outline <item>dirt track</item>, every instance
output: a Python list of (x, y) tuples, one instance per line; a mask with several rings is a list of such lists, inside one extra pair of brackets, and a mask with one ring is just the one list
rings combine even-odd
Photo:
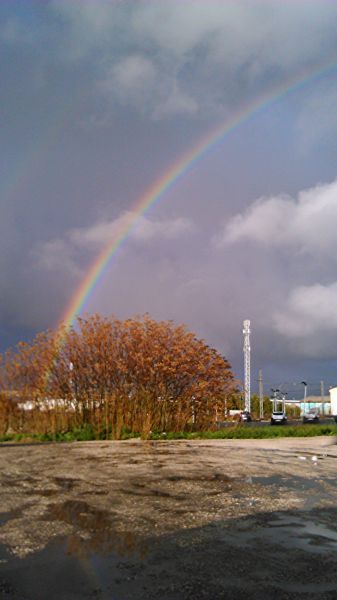
[(1, 483), (0, 545), (0, 598), (8, 600), (126, 600), (142, 600), (156, 598), (163, 600), (206, 599), (323, 599), (337, 599), (337, 446), (332, 438), (282, 439), (278, 440), (142, 442), (100, 442), (0, 447)]

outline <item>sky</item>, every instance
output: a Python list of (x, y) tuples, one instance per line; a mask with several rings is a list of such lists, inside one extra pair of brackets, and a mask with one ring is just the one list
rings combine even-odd
[[(336, 144), (337, 128), (337, 3), (330, 0), (136, 0), (2, 0), (0, 7), (0, 106), (1, 126), (0, 149), (0, 321), (2, 350), (59, 323), (95, 258), (112, 240), (120, 223), (131, 214), (148, 189), (201, 140), (230, 123), (238, 113), (248, 117), (203, 154), (137, 222), (86, 303), (85, 310), (123, 318), (148, 313), (154, 318), (183, 323), (228, 358), (238, 378), (243, 377), (242, 320), (251, 319), (252, 387), (256, 390), (258, 369), (262, 369), (266, 390), (279, 385), (291, 395), (302, 393), (301, 381), (308, 381), (308, 393), (318, 394), (322, 379), (326, 388), (337, 383), (337, 253), (336, 249), (337, 197)], [(267, 95), (272, 101), (262, 104)]]

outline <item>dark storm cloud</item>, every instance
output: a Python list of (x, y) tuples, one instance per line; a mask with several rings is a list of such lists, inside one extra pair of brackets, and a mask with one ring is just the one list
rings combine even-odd
[[(100, 249), (106, 244), (145, 190), (205, 133), (266, 92), (310, 72), (314, 73), (336, 55), (335, 32), (337, 4), (325, 1), (304, 2), (228, 1), (144, 1), (130, 2), (57, 0), (46, 3), (3, 2), (1, 6), (0, 45), (2, 133), (1, 142), (0, 309), (7, 338), (55, 324)], [(333, 230), (336, 219), (336, 173), (333, 152), (336, 129), (336, 88), (332, 70), (248, 122), (181, 180), (147, 217), (142, 218), (87, 307), (123, 316), (148, 311), (156, 317), (183, 321), (228, 355), (237, 367), (241, 360), (241, 319), (252, 318), (255, 334), (254, 355), (260, 366), (284, 360), (335, 358), (334, 341), (337, 328), (332, 308), (336, 294)]]

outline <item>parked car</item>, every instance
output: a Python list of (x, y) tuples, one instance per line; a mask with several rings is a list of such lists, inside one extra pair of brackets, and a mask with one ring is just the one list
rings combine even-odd
[(318, 423), (319, 421), (319, 415), (317, 411), (310, 411), (305, 413), (304, 412), (302, 419), (303, 424), (308, 423)]
[(278, 424), (285, 424), (287, 421), (287, 417), (285, 412), (283, 411), (273, 411), (271, 417), (271, 425)]
[(243, 422), (250, 422), (252, 421), (252, 417), (250, 412), (248, 411), (243, 411), (240, 416), (240, 421)]

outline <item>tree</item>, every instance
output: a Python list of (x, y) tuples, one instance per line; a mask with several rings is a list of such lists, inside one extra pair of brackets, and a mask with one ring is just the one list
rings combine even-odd
[(62, 326), (56, 331), (39, 334), (31, 344), (19, 344), (15, 352), (8, 353), (4, 358), (2, 389), (14, 389), (23, 397), (33, 399), (40, 422), (42, 412), (44, 424), (49, 419), (55, 432), (61, 423), (77, 425), (89, 424), (98, 429), (111, 429), (114, 436), (118, 438), (123, 427), (147, 435), (151, 429), (168, 430), (182, 430), (193, 426), (200, 429), (209, 428), (218, 418), (223, 419), (227, 402), (236, 389), (236, 384), (228, 361), (182, 325), (176, 326), (170, 321), (156, 321), (147, 316), (121, 321), (115, 318), (105, 318), (96, 314), (78, 319), (76, 326), (67, 330)]

